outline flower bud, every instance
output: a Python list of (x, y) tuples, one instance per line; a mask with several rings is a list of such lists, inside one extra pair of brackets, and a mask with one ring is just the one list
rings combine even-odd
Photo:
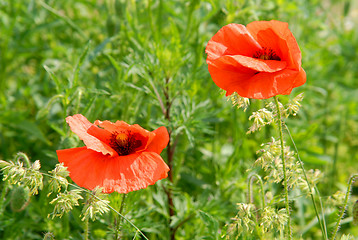
[(10, 202), (10, 206), (13, 211), (17, 212), (21, 211), (25, 209), (29, 202), (30, 196), (30, 192), (28, 187), (18, 186), (17, 186), (12, 190), (11, 195)]

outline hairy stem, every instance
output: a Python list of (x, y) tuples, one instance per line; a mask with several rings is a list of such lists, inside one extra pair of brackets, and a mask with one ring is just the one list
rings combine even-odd
[(279, 103), (278, 98), (277, 96), (274, 97), (275, 101), (277, 110), (277, 115), (279, 128), (281, 147), (281, 156), (283, 168), (284, 182), (284, 188), (285, 204), (286, 210), (288, 217), (288, 231), (289, 239), (292, 239), (291, 226), (290, 205), (289, 207), (288, 189), (287, 178), (286, 167), (286, 163), (284, 149), (284, 144), (283, 135), (282, 124), (283, 126), (281, 115), (280, 107)]
[(349, 197), (352, 185), (356, 177), (357, 179), (358, 175), (358, 174), (354, 174), (354, 175), (350, 177), (348, 184), (347, 191), (345, 197), (344, 203), (340, 213), (339, 218), (335, 226), (333, 233), (331, 237), (331, 240), (334, 240), (338, 231), (340, 224), (344, 214), (345, 210), (346, 209)]
[(89, 232), (89, 220), (90, 219), (86, 218), (85, 223), (84, 235), (84, 239), (86, 240), (90, 239), (88, 238)]
[[(319, 198), (320, 202), (321, 213), (322, 215), (322, 221), (320, 218), (317, 206), (312, 189), (311, 185), (309, 181), (301, 159), (296, 145), (290, 132), (287, 126), (288, 125), (284, 125), (292, 143), (294, 148), (297, 155), (297, 158), (300, 164), (300, 166), (303, 172), (305, 180), (307, 184), (309, 191), (310, 196), (314, 207), (316, 216), (318, 221), (320, 225), (321, 230), (324, 237), (324, 239), (328, 239), (327, 229), (325, 219), (323, 208), (323, 205), (321, 199)], [(314, 188), (319, 197), (319, 195), (319, 194), (318, 190), (316, 186), (314, 186)]]
[[(87, 216), (84, 223), (84, 239), (87, 240), (89, 239), (89, 219)], [(86, 195), (87, 201), (89, 198), (89, 193), (87, 193)]]

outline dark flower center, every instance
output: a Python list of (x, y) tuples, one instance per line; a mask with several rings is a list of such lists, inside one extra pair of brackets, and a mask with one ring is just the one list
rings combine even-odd
[(255, 52), (253, 56), (253, 58), (255, 58), (265, 60), (275, 60), (279, 61), (281, 60), (279, 56), (277, 55), (273, 49), (265, 47), (262, 48), (262, 49)]
[(116, 132), (112, 134), (110, 141), (110, 146), (117, 152), (119, 156), (123, 156), (128, 155), (135, 152), (136, 150), (142, 146), (142, 141), (138, 139), (137, 134), (133, 134), (130, 132), (125, 133), (121, 132), (120, 133)]

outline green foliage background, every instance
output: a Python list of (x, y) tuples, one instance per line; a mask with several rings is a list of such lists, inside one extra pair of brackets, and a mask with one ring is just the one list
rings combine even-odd
[[(297, 117), (287, 121), (307, 168), (317, 168), (324, 172), (324, 178), (318, 187), (324, 200), (338, 190), (344, 191), (350, 174), (357, 172), (358, 150), (358, 17), (358, 5), (353, 1), (321, 0), (245, 0), (193, 0), (189, 1), (171, 0), (124, 1), (116, 0), (41, 1), (33, 0), (0, 0), (0, 159), (11, 160), (18, 151), (26, 152), (33, 160), (40, 159), (44, 171), (52, 170), (57, 162), (55, 150), (79, 146), (81, 141), (70, 132), (65, 120), (66, 116), (81, 113), (91, 120), (123, 120), (131, 124), (137, 123), (152, 130), (163, 124), (173, 131), (172, 138), (178, 140), (173, 165), (174, 181), (173, 187), (176, 216), (171, 220), (174, 227), (178, 225), (177, 239), (218, 239), (222, 228), (236, 213), (236, 202), (246, 202), (246, 170), (252, 166), (261, 143), (276, 135), (275, 127), (269, 127), (258, 133), (247, 135), (250, 113), (264, 106), (262, 101), (253, 101), (247, 113), (232, 107), (211, 79), (207, 69), (204, 50), (207, 42), (222, 26), (232, 22), (246, 24), (252, 21), (277, 19), (289, 23), (303, 54), (302, 64), (307, 74), (307, 84), (296, 89), (290, 96), (280, 97), (284, 101), (301, 92), (305, 93), (302, 110)], [(38, 196), (32, 197), (29, 205), (22, 212), (13, 212), (9, 204), (11, 192), (3, 191), (0, 215), (0, 239), (42, 239), (45, 232), (52, 232), (57, 239), (80, 239), (83, 228), (78, 209), (60, 219), (46, 218), (53, 208), (45, 188)], [(151, 239), (168, 239), (168, 209), (166, 196), (161, 186), (169, 185), (168, 179), (146, 189), (128, 194), (125, 214)], [(301, 214), (292, 216), (296, 229), (306, 239), (321, 238), (312, 208), (305, 206), (307, 199), (298, 197), (296, 206)], [(114, 215), (107, 214), (90, 225), (92, 239), (112, 239), (111, 225)], [(166, 99), (162, 89), (168, 89), (172, 104), (170, 121), (164, 116), (159, 99)], [(340, 231), (358, 236), (358, 228), (353, 226), (349, 211)], [(132, 239), (135, 233), (130, 226), (124, 225), (125, 238)], [(113, 193), (110, 198), (114, 205), (119, 195)], [(351, 202), (355, 201), (358, 190), (354, 187)], [(338, 212), (332, 212), (327, 215), (331, 218)], [(0, 188), (4, 190), (4, 182), (0, 182)]]

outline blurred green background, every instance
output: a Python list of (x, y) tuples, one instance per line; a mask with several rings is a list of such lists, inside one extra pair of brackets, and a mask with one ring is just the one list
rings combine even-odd
[[(58, 161), (54, 150), (79, 146), (81, 141), (70, 132), (65, 120), (66, 116), (82, 113), (90, 120), (122, 120), (151, 130), (163, 125), (172, 131), (172, 143), (176, 141), (173, 163), (173, 183), (164, 180), (154, 186), (129, 194), (125, 214), (152, 239), (169, 239), (167, 201), (162, 186), (172, 185), (176, 213), (171, 222), (173, 228), (177, 226), (176, 239), (219, 239), (224, 225), (236, 214), (236, 202), (245, 202), (247, 169), (251, 168), (261, 144), (278, 135), (274, 127), (268, 127), (257, 133), (245, 135), (250, 123), (248, 119), (252, 112), (264, 106), (263, 101), (253, 101), (249, 110), (245, 112), (232, 106), (211, 79), (207, 69), (204, 50), (207, 42), (223, 26), (232, 22), (246, 25), (252, 21), (274, 19), (287, 22), (301, 49), (303, 58), (302, 63), (307, 75), (307, 84), (295, 89), (290, 96), (279, 97), (284, 102), (303, 91), (305, 96), (300, 113), (294, 118), (287, 121), (307, 169), (320, 169), (325, 175), (318, 185), (323, 201), (338, 190), (345, 191), (349, 176), (357, 172), (358, 148), (358, 2), (351, 0), (291, 0), (246, 0), (238, 1), (206, 0), (177, 1), (151, 0), (84, 0), (72, 1), (0, 0), (0, 159), (11, 160), (17, 152), (25, 152), (34, 161), (40, 159), (43, 171), (52, 170)], [(2, 193), (2, 208), (0, 214), (0, 239), (42, 239), (45, 232), (51, 231), (57, 239), (80, 239), (83, 225), (79, 218), (80, 210), (76, 210), (60, 219), (48, 220), (47, 216), (52, 210), (46, 190), (33, 198), (26, 209), (15, 213), (9, 206), (11, 191), (4, 191), (4, 182), (0, 182)], [(319, 225), (312, 222), (315, 216), (305, 197), (296, 201), (308, 205), (301, 210), (302, 215), (293, 215), (296, 233), (301, 233), (304, 239), (320, 239)], [(112, 214), (108, 214), (91, 224), (91, 239), (112, 239), (111, 226)], [(340, 231), (358, 236), (358, 228), (353, 226), (350, 209)], [(170, 103), (170, 120), (164, 115), (159, 100)], [(349, 209), (357, 198), (358, 188), (353, 188)], [(133, 239), (134, 230), (127, 226), (125, 238)], [(333, 210), (326, 214), (333, 217), (330, 227), (337, 212)], [(110, 197), (116, 200), (117, 194)], [(164, 151), (162, 156), (167, 161)]]

